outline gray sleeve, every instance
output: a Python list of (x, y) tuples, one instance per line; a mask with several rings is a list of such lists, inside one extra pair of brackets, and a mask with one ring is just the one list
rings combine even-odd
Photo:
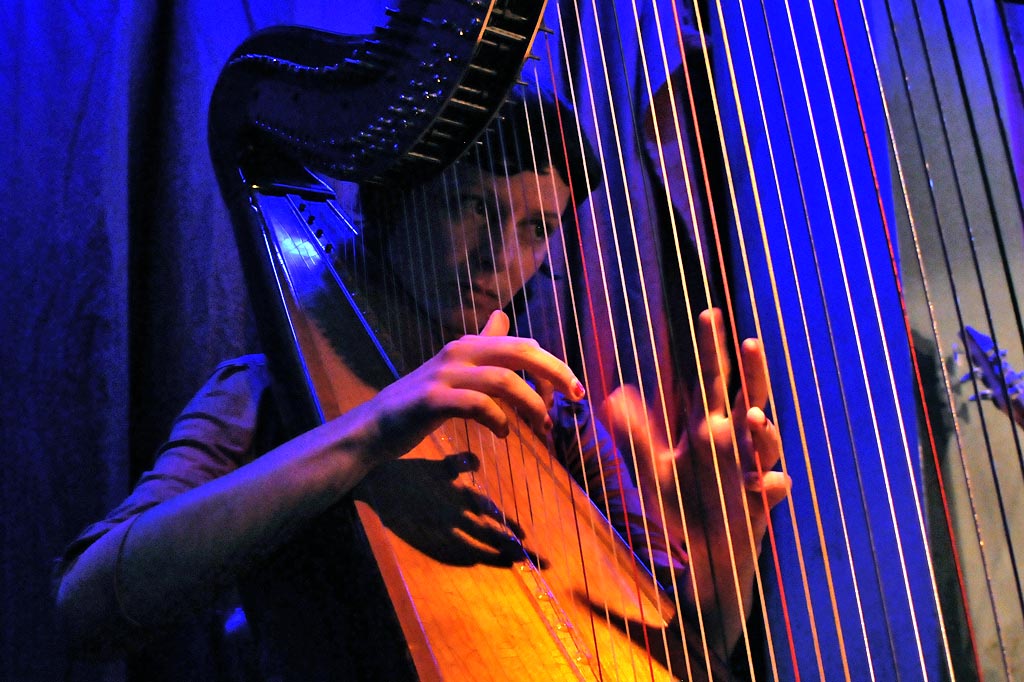
[(130, 522), (143, 512), (179, 494), (230, 472), (249, 461), (258, 453), (253, 443), (264, 438), (263, 422), (267, 421), (270, 379), (263, 356), (251, 355), (222, 363), (176, 419), (168, 439), (158, 450), (152, 469), (144, 473), (129, 496), (103, 519), (90, 525), (68, 545), (57, 562), (55, 577), (58, 581), (81, 554), (104, 535)]

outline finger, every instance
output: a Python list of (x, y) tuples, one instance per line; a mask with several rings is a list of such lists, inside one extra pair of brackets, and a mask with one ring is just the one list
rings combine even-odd
[(500, 566), (510, 566), (525, 557), (526, 551), (520, 540), (508, 533), (493, 527), (486, 521), (464, 514), (452, 529), (452, 533), (457, 539), (467, 543), (490, 556), (485, 562)]
[(501, 406), (490, 396), (477, 390), (448, 387), (431, 398), (432, 409), (444, 419), (453, 418), (469, 419), (477, 422), (490, 430), (499, 438), (506, 438), (510, 431), (509, 416)]
[(778, 430), (759, 407), (751, 407), (747, 413), (747, 424), (755, 453), (757, 457), (757, 462), (743, 462), (745, 468), (765, 472), (773, 468), (780, 459), (782, 454), (781, 439)]
[(510, 322), (508, 316), (503, 311), (495, 310), (490, 315), (487, 322), (479, 335), (488, 337), (499, 336), (503, 336), (507, 335), (510, 329)]
[(762, 476), (758, 476), (755, 472), (751, 472), (745, 481), (745, 489), (763, 498), (769, 510), (788, 496), (792, 486), (792, 481), (790, 477), (782, 472), (776, 471), (768, 471)]
[(465, 451), (444, 457), (444, 470), (449, 480), (453, 480), (463, 473), (479, 471), (480, 466), (480, 462), (478, 457), (473, 453), (469, 451)]
[(543, 401), (546, 409), (550, 412), (554, 405), (554, 387), (552, 383), (545, 379), (536, 379), (534, 388)]
[(671, 480), (675, 454), (669, 443), (662, 423), (652, 418), (641, 397), (639, 390), (629, 385), (624, 385), (612, 392), (602, 405), (602, 416), (605, 426), (609, 429), (619, 448), (625, 452), (633, 451), (640, 480), (646, 483)]
[(654, 424), (637, 388), (625, 384), (614, 390), (607, 398), (601, 408), (604, 423), (621, 447), (625, 449), (631, 446), (639, 453), (650, 454), (670, 447), (661, 428)]
[(466, 508), (481, 516), (486, 516), (491, 518), (498, 524), (517, 538), (521, 539), (525, 538), (525, 531), (517, 521), (503, 512), (491, 498), (479, 492), (469, 489), (463, 489), (467, 499), (467, 504)]
[(467, 336), (447, 344), (442, 353), (462, 362), (478, 365), (491, 365), (515, 371), (525, 371), (538, 381), (549, 381), (556, 390), (563, 393), (572, 400), (580, 400), (586, 395), (582, 384), (568, 366), (558, 358), (540, 347), (534, 339), (504, 336)]
[(478, 367), (468, 366), (448, 371), (444, 378), (453, 388), (466, 389), (479, 392), (497, 400), (499, 405), (508, 412), (517, 414), (532, 425), (536, 430), (545, 433), (551, 429), (552, 424), (547, 405), (537, 391), (514, 371), (502, 367), (488, 366)]
[[(741, 361), (747, 401), (745, 407), (754, 406), (764, 408), (767, 403), (769, 389), (767, 367), (763, 344), (758, 339), (746, 339), (741, 346)], [(745, 409), (739, 414), (745, 414)]]
[[(725, 344), (725, 331), (721, 312), (717, 309), (710, 309), (701, 313), (698, 319), (697, 336), (698, 361), (701, 371), (702, 384), (708, 413), (724, 413), (727, 405), (727, 386), (731, 370)], [(702, 405), (701, 386), (695, 388), (694, 405)]]

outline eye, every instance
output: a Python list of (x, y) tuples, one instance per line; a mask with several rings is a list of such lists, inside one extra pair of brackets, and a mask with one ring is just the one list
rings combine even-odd
[(461, 201), (464, 212), (480, 217), (486, 217), (487, 213), (487, 208), (484, 199), (481, 197), (472, 195), (468, 195), (463, 197)]
[(524, 221), (522, 224), (522, 234), (535, 244), (543, 244), (548, 238), (553, 230), (553, 226), (541, 219)]

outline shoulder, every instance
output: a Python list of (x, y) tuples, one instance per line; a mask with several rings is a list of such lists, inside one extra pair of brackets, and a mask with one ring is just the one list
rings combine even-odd
[(271, 396), (272, 379), (264, 354), (251, 354), (224, 361), (217, 365), (204, 384), (188, 403), (175, 421), (168, 444), (184, 440), (204, 442), (214, 441), (236, 453), (241, 453), (250, 447), (253, 434), (259, 423), (266, 415)]
[(211, 374), (210, 382), (226, 382), (232, 377), (238, 377), (245, 381), (252, 382), (257, 386), (270, 386), (270, 376), (267, 364), (267, 357), (263, 354), (248, 354), (224, 361), (218, 364)]
[(271, 386), (272, 382), (265, 355), (260, 354), (251, 354), (224, 361), (218, 364), (204, 384), (191, 400), (184, 410), (186, 414), (196, 409), (215, 407), (223, 409), (234, 403), (239, 404), (250, 402), (258, 403)]

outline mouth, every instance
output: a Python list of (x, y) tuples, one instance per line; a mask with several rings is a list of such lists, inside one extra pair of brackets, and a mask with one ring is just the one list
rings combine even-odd
[(482, 309), (486, 307), (492, 310), (502, 308), (501, 299), (496, 291), (492, 288), (478, 283), (470, 282), (461, 282), (455, 285), (461, 294), (463, 306), (467, 308), (471, 308)]

